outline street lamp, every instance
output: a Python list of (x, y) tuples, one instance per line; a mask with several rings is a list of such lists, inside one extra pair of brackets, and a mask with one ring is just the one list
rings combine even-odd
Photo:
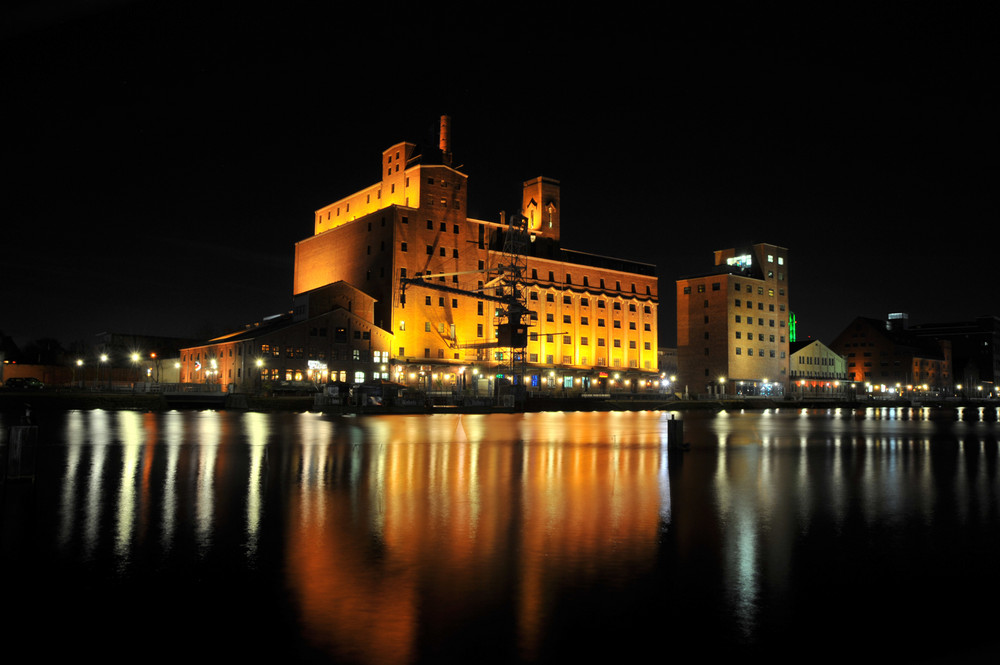
[(108, 360), (107, 354), (101, 354), (99, 358), (100, 363), (98, 366), (97, 380), (97, 384), (99, 384), (101, 369)]
[(133, 392), (135, 388), (135, 385), (138, 381), (138, 364), (140, 357), (138, 353), (134, 352), (130, 356), (133, 366), (133, 376), (134, 380), (133, 385)]

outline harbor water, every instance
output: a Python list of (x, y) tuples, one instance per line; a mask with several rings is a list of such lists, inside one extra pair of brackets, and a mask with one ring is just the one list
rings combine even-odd
[[(305, 663), (542, 663), (765, 657), (774, 662), (873, 660), (900, 662), (985, 662), (998, 648), (996, 597), (1000, 596), (1000, 495), (996, 406), (949, 409), (888, 408), (695, 412), (571, 412), (358, 416), (202, 410), (157, 412), (82, 410), (38, 414), (32, 478), (4, 482), (0, 502), (0, 607), (5, 657), (43, 661), (87, 657), (115, 663), (148, 658)], [(672, 418), (682, 420), (686, 451), (668, 437)], [(0, 453), (6, 456), (13, 417), (0, 421)]]

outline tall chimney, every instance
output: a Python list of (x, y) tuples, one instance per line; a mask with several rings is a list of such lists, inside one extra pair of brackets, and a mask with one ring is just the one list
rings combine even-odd
[(450, 123), (450, 117), (442, 114), (440, 122), (440, 133), (439, 146), (442, 153), (442, 157), (444, 164), (450, 166), (452, 161), (451, 148)]

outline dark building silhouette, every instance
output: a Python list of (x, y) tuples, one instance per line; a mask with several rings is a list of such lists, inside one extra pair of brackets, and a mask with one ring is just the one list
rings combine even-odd
[(967, 387), (967, 391), (976, 391), (968, 394), (996, 395), (997, 387), (1000, 380), (1000, 316), (981, 316), (971, 321), (924, 324), (910, 326), (907, 331), (922, 339), (946, 340), (950, 345), (951, 351), (954, 383)]
[(897, 390), (951, 391), (953, 387), (950, 342), (946, 339), (918, 335), (905, 327), (906, 318), (890, 318), (889, 322), (865, 317), (858, 317), (840, 333), (830, 346), (833, 351), (845, 357), (847, 362), (847, 380), (871, 384), (875, 392)]

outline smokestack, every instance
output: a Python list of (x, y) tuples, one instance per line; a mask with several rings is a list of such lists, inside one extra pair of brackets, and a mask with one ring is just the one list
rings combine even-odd
[(444, 164), (450, 166), (452, 161), (451, 148), (450, 123), (450, 117), (442, 114), (440, 122), (440, 135), (439, 146), (442, 153), (442, 157)]

